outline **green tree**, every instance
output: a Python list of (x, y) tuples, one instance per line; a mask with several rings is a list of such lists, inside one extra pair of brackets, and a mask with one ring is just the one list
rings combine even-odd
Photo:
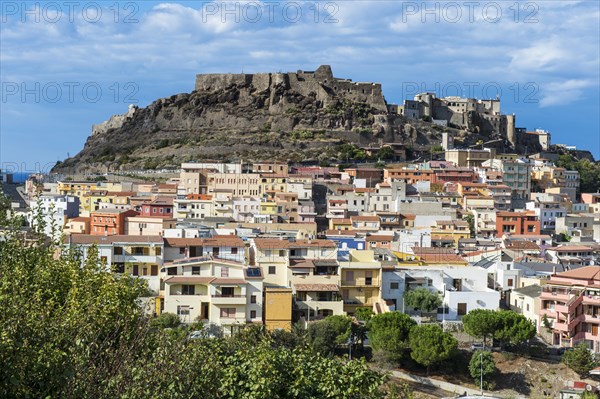
[(405, 292), (404, 297), (405, 305), (410, 307), (418, 311), (431, 312), (441, 306), (442, 302), (440, 295), (432, 292), (426, 288), (415, 288), (417, 289), (412, 289)]
[(363, 321), (368, 322), (373, 317), (374, 313), (371, 307), (361, 307), (356, 309), (355, 315), (357, 319)]
[(562, 361), (570, 368), (581, 376), (587, 376), (590, 370), (597, 367), (597, 363), (594, 358), (591, 352), (588, 348), (585, 343), (581, 342), (572, 349), (565, 352), (562, 357)]
[(409, 339), (411, 351), (411, 356), (413, 360), (422, 365), (427, 367), (427, 373), (429, 374), (430, 365), (438, 364), (448, 359), (456, 353), (458, 343), (456, 339), (449, 333), (444, 332), (438, 325), (432, 324), (417, 325), (411, 329)]
[(409, 334), (412, 327), (417, 323), (407, 315), (394, 311), (373, 316), (369, 323), (368, 327), (369, 331), (368, 335), (370, 343), (373, 349), (377, 351), (382, 351), (386, 352), (390, 359), (397, 361), (402, 360), (408, 345)]
[(330, 356), (334, 354), (337, 344), (338, 332), (334, 326), (326, 320), (320, 320), (320, 321), (309, 323), (308, 328), (308, 339), (310, 344), (315, 351), (325, 356)]
[(471, 237), (475, 237), (476, 236), (475, 219), (473, 214), (471, 213), (470, 213), (464, 217), (464, 219), (468, 224), (470, 232)]
[(497, 314), (494, 310), (480, 309), (476, 309), (469, 312), (467, 315), (463, 316), (462, 321), (465, 331), (470, 335), (476, 338), (482, 338), (485, 346), (488, 337), (492, 337), (498, 326), (498, 319)]
[(336, 333), (336, 344), (338, 345), (345, 344), (350, 336), (352, 330), (352, 326), (353, 322), (351, 318), (345, 315), (332, 315), (324, 319), (325, 322), (330, 324)]
[(372, 371), (363, 360), (343, 362), (336, 358), (325, 357), (303, 344), (286, 346), (277, 344), (272, 335), (260, 328), (251, 329), (233, 338), (189, 339), (187, 334), (175, 334), (173, 330), (152, 327), (144, 311), (147, 288), (143, 279), (113, 274), (99, 261), (96, 249), (92, 247), (84, 260), (79, 252), (57, 247), (53, 242), (40, 238), (36, 241), (27, 240), (19, 230), (5, 229), (0, 245), (0, 364), (7, 367), (0, 367), (0, 398), (159, 398), (166, 397), (176, 399), (193, 397), (210, 399), (257, 398), (382, 398), (383, 374)]
[(384, 160), (388, 160), (393, 158), (395, 154), (392, 148), (388, 146), (384, 146), (386, 147), (381, 148), (376, 156), (380, 159)]
[(492, 382), (493, 376), (497, 373), (497, 369), (491, 351), (479, 350), (474, 352), (469, 363), (469, 371), (476, 384), (479, 385), (481, 381), (481, 377), (483, 373), (483, 388), (488, 389), (492, 386)]
[(178, 327), (181, 323), (179, 317), (175, 314), (165, 312), (155, 318), (150, 320), (150, 326), (163, 329), (166, 328), (174, 328)]
[(535, 336), (536, 332), (535, 326), (532, 322), (522, 315), (510, 310), (503, 310), (496, 313), (497, 321), (496, 330), (494, 333), (494, 338), (507, 344), (516, 345), (523, 343), (531, 339)]

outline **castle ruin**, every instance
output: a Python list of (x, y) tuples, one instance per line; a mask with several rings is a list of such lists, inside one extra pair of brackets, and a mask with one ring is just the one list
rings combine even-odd
[(349, 79), (334, 78), (330, 65), (321, 65), (314, 71), (302, 71), (283, 73), (232, 74), (196, 74), (195, 90), (217, 90), (226, 88), (232, 85), (251, 85), (259, 91), (265, 91), (280, 86), (287, 90), (295, 91), (305, 96), (315, 92), (317, 100), (322, 101), (325, 107), (336, 98), (346, 99), (355, 102), (366, 103), (383, 114), (387, 114), (387, 106), (382, 91), (381, 83), (355, 82)]

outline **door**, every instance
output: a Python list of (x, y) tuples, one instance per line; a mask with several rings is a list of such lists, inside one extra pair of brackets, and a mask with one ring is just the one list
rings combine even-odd
[(465, 303), (458, 303), (457, 306), (457, 314), (460, 316), (465, 315), (467, 312), (467, 304)]
[(597, 336), (598, 334), (598, 325), (596, 324), (592, 324), (592, 334), (593, 336)]

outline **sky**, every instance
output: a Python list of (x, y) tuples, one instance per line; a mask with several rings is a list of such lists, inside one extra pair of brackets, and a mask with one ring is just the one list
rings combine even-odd
[(21, 171), (47, 170), (57, 161), (76, 154), (82, 148), (94, 125), (125, 111), (130, 103), (143, 107), (159, 98), (192, 91), (196, 73), (284, 72), (315, 69), (322, 64), (331, 64), (335, 76), (360, 81), (381, 82), (387, 103), (399, 103), (423, 91), (435, 91), (438, 96), (460, 95), (478, 98), (501, 98), (501, 112), (516, 115), (516, 127), (550, 130), (553, 143), (563, 143), (589, 150), (600, 159), (600, 2), (593, 0), (423, 2), (419, 1), (246, 1), (180, 2), (82, 1), (26, 2), (0, 1), (0, 162), (4, 170)]

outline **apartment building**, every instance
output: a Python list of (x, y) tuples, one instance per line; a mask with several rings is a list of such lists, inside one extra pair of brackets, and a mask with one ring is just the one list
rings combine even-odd
[(127, 218), (135, 216), (139, 213), (133, 210), (105, 209), (101, 209), (90, 213), (90, 234), (99, 236), (114, 235), (122, 235), (127, 234)]
[(373, 309), (375, 313), (380, 313), (383, 311), (381, 301), (381, 284), (382, 266), (380, 262), (374, 260), (374, 254), (372, 250), (350, 250), (347, 257), (339, 262), (341, 269), (341, 292), (344, 305), (344, 311), (349, 315), (353, 315), (359, 307), (368, 307)]
[(108, 269), (116, 273), (129, 275), (138, 277), (146, 281), (149, 289), (154, 296), (158, 297), (160, 288), (160, 278), (159, 271), (163, 264), (164, 246), (162, 237), (156, 236), (145, 236), (123, 235), (100, 236), (81, 234), (73, 234), (65, 238), (65, 244), (66, 248), (76, 247), (82, 250), (83, 259), (86, 259), (90, 248), (95, 245), (98, 251), (99, 260), (105, 263)]
[(163, 293), (164, 297), (163, 311), (177, 314), (182, 322), (189, 323), (198, 321), (220, 325), (228, 335), (237, 332), (249, 323), (262, 323), (263, 278), (261, 269), (256, 267), (248, 267), (242, 263), (213, 258), (212, 256), (180, 259), (163, 266), (164, 289)]
[(552, 329), (552, 344), (563, 347), (572, 347), (582, 341), (594, 352), (600, 352), (600, 339), (598, 333), (600, 322), (600, 266), (588, 266), (555, 274), (542, 286), (542, 291), (540, 296), (541, 304), (539, 325), (543, 325), (546, 318), (550, 324)]
[(519, 212), (512, 212), (504, 211), (502, 212), (497, 212), (496, 217), (496, 236), (501, 237), (506, 234), (540, 235), (541, 225), (536, 215), (533, 211)]

